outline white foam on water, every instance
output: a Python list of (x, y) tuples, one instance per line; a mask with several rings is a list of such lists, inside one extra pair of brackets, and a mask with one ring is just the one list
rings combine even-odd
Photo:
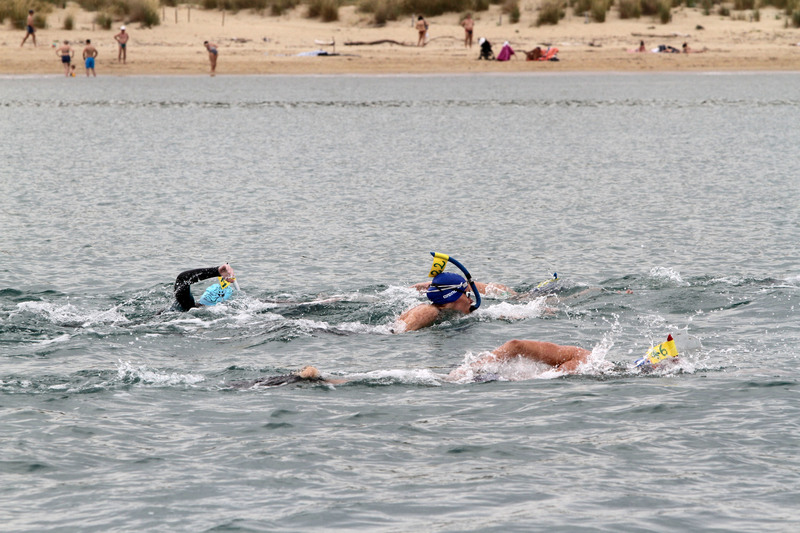
[(788, 276), (785, 280), (786, 282), (791, 284), (794, 285), (800, 285), (800, 274), (792, 276)]
[(123, 361), (119, 360), (117, 366), (117, 379), (121, 381), (135, 381), (160, 386), (189, 385), (193, 385), (205, 381), (205, 377), (201, 375), (188, 374), (168, 373), (150, 369), (145, 365), (141, 365), (136, 367), (128, 361)]
[(388, 369), (382, 370), (349, 374), (342, 376), (332, 375), (330, 379), (345, 379), (349, 381), (362, 381), (374, 382), (382, 384), (397, 384), (397, 383), (414, 385), (441, 386), (442, 382), (441, 376), (428, 369)]
[(34, 344), (44, 346), (42, 345), (46, 345), (53, 344), (68, 341), (72, 336), (68, 334), (63, 334), (51, 339), (47, 339), (39, 341), (34, 342)]
[(549, 312), (549, 308), (546, 304), (546, 298), (544, 296), (523, 304), (516, 304), (505, 301), (492, 306), (479, 308), (474, 314), (479, 317), (484, 317), (496, 320), (521, 320), (540, 317)]
[(670, 267), (652, 267), (649, 273), (650, 277), (660, 281), (667, 281), (673, 283), (677, 286), (690, 286), (690, 284), (682, 279), (681, 274)]
[(115, 324), (130, 322), (127, 318), (118, 311), (118, 305), (107, 310), (95, 311), (81, 311), (71, 304), (60, 305), (49, 302), (28, 301), (17, 304), (17, 309), (10, 316), (27, 312), (41, 316), (55, 324), (79, 324), (83, 327), (99, 324)]

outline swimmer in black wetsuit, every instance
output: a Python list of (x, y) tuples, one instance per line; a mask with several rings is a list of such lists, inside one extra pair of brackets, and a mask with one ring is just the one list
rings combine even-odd
[(214, 277), (220, 277), (229, 284), (235, 281), (235, 275), (231, 266), (226, 263), (218, 267), (213, 267), (190, 270), (180, 273), (176, 279), (174, 286), (174, 292), (176, 300), (173, 309), (179, 311), (188, 311), (193, 308), (211, 305), (228, 298), (221, 295), (217, 301), (206, 301), (206, 294), (199, 302), (195, 302), (190, 290), (191, 285), (196, 282)]
[(306, 366), (298, 372), (290, 374), (260, 378), (252, 381), (235, 382), (231, 384), (236, 388), (271, 387), (297, 383), (324, 383), (336, 385), (346, 383), (347, 379), (327, 379), (322, 377), (318, 369), (313, 366)]

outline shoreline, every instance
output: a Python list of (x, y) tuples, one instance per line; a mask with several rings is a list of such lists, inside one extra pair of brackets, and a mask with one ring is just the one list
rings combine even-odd
[[(99, 51), (96, 70), (98, 76), (183, 75), (208, 75), (208, 55), (201, 43), (207, 39), (220, 45), (217, 75), (391, 75), (604, 72), (727, 72), (800, 71), (800, 29), (786, 27), (781, 10), (762, 8), (759, 21), (736, 20), (715, 15), (704, 15), (696, 8), (674, 8), (672, 22), (662, 26), (649, 17), (621, 20), (613, 7), (605, 23), (586, 23), (583, 17), (567, 16), (558, 25), (537, 27), (534, 23), (537, 4), (524, 4), (523, 18), (516, 24), (498, 25), (499, 6), (492, 6), (489, 11), (476, 13), (475, 44), (465, 49), (458, 13), (429, 18), (431, 39), (424, 47), (409, 46), (416, 34), (407, 19), (376, 28), (367, 22), (368, 16), (355, 10), (354, 6), (340, 8), (340, 21), (327, 23), (305, 18), (301, 8), (279, 18), (244, 12), (223, 16), (219, 11), (188, 10), (188, 6), (162, 8), (162, 24), (151, 29), (140, 29), (137, 24), (128, 25), (129, 40), (127, 65), (117, 62), (117, 46), (112, 36), (118, 32), (119, 21), (108, 31), (94, 28), (94, 13), (82, 11), (74, 3), (47, 16), (50, 28), (37, 30), (38, 46), (18, 47), (25, 31), (12, 29), (8, 23), (0, 31), (0, 75), (64, 74), (53, 44), (67, 39), (74, 43), (76, 76), (85, 77), (81, 54), (84, 39), (90, 38)], [(518, 52), (509, 62), (479, 61), (477, 39), (484, 36), (492, 42), (495, 55), (506, 40)], [(630, 51), (643, 39), (648, 50), (662, 43), (679, 48), (683, 42), (701, 53), (677, 54)], [(522, 52), (537, 47), (557, 46), (559, 62), (526, 61)], [(371, 46), (347, 46), (347, 42), (370, 42), (389, 39), (407, 45), (383, 44)], [(67, 13), (76, 18), (75, 31), (58, 29)], [(340, 55), (303, 57), (296, 54), (319, 49)], [(319, 45), (320, 41), (335, 42), (335, 46)]]
[[(672, 76), (677, 75), (712, 76), (747, 76), (763, 74), (778, 75), (800, 75), (800, 68), (793, 70), (657, 70), (649, 71), (615, 70), (566, 70), (555, 72), (435, 72), (423, 73), (359, 73), (355, 72), (335, 73), (310, 72), (300, 73), (250, 73), (224, 74), (215, 76), (225, 78), (266, 77), (279, 77), (338, 78), (342, 77), (365, 78), (403, 78), (414, 77), (425, 78), (448, 77), (507, 77), (526, 76), (532, 77), (545, 76), (629, 76), (652, 75)], [(108, 74), (101, 77), (117, 79), (128, 78), (209, 78), (208, 74), (192, 73), (172, 73), (166, 74), (150, 73), (140, 74)], [(0, 80), (25, 79), (64, 79), (64, 74), (46, 73), (30, 73), (24, 74), (0, 73)], [(76, 76), (80, 78), (87, 76)]]

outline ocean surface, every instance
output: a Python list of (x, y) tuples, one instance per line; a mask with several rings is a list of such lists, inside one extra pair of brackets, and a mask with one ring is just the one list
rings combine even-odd
[[(800, 166), (800, 73), (589, 75), (410, 76), (0, 78), (0, 531), (448, 531), (676, 531), (796, 532), (800, 523)], [(420, 332), (391, 334), (398, 314), (426, 299), (410, 286), (427, 278), (433, 250), (458, 258), (478, 281), (504, 283), (516, 292), (486, 297), (475, 314), (446, 318)], [(492, 367), (493, 382), (447, 378), (510, 339), (534, 339), (586, 347), (593, 355), (575, 376), (526, 360)], [(228, 262), (235, 268), (240, 289), (228, 303), (187, 313), (170, 312), (174, 277), (183, 270)], [(256, 379), (295, 372), (309, 363), (343, 384), (303, 383), (274, 387), (251, 386)], [(676, 363), (645, 373), (632, 363), (672, 333), (681, 352)], [(544, 296), (534, 288), (557, 273), (561, 291)], [(198, 298), (210, 280), (192, 288)]]

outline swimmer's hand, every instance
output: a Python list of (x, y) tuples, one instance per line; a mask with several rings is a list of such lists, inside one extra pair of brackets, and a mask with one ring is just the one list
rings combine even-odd
[(219, 267), (218, 271), (220, 276), (223, 277), (227, 281), (231, 283), (235, 281), (235, 274), (233, 268), (228, 264), (226, 263)]

